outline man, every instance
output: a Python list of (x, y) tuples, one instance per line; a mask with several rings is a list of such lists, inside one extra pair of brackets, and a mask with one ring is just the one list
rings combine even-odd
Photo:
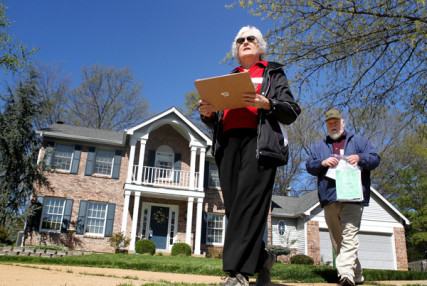
[[(357, 256), (359, 241), (357, 236), (360, 226), (362, 214), (364, 206), (368, 206), (370, 197), (370, 172), (376, 168), (380, 162), (380, 158), (374, 148), (368, 140), (363, 137), (344, 130), (345, 122), (338, 110), (330, 110), (326, 112), (326, 124), (328, 135), (326, 138), (314, 144), (311, 149), (311, 153), (306, 163), (307, 171), (318, 178), (318, 195), (321, 206), (324, 210), (325, 218), (328, 227), (333, 248), (337, 255), (336, 264), (340, 285), (349, 286), (353, 286), (356, 284), (362, 284), (364, 280), (360, 263)], [(359, 202), (345, 202), (337, 201), (336, 187), (335, 180), (326, 176), (328, 169), (337, 166), (339, 162), (338, 156), (333, 155), (344, 155), (348, 163), (360, 166), (362, 174), (363, 201)]]

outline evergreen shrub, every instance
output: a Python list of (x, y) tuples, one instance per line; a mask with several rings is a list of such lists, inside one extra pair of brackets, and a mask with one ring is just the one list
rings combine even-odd
[(144, 239), (137, 241), (135, 244), (135, 251), (140, 254), (148, 254), (153, 255), (155, 254), (156, 246), (154, 242), (150, 240), (146, 239)]
[(314, 265), (314, 259), (309, 256), (301, 254), (299, 254), (291, 257), (291, 264), (301, 264), (310, 265)]
[(177, 256), (179, 255), (184, 256), (191, 256), (191, 249), (190, 245), (189, 245), (185, 243), (175, 243), (172, 248), (171, 256)]
[(10, 239), (8, 231), (4, 228), (0, 228), (0, 243), (7, 245), (11, 245), (12, 243), (11, 239)]
[(272, 245), (268, 247), (267, 246), (268, 251), (275, 254), (277, 256), (283, 255), (287, 255), (290, 254), (291, 251), (290, 250), (288, 247), (285, 247), (277, 245)]

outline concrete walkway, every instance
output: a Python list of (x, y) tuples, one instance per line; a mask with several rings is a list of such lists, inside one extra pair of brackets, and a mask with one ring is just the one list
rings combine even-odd
[[(115, 286), (124, 285), (128, 286), (132, 285), (137, 286), (149, 283), (159, 283), (159, 285), (170, 285), (174, 283), (220, 285), (225, 282), (218, 276), (190, 275), (186, 274), (164, 273), (144, 271), (104, 268), (81, 267), (71, 266), (49, 265), (38, 265), (11, 263), (12, 264), (0, 263), (0, 286), (56, 286), (60, 285), (67, 286)], [(367, 283), (364, 285), (393, 285), (397, 286), (410, 285), (427, 285), (427, 280), (425, 281), (384, 281), (372, 283)], [(275, 281), (274, 285), (289, 286), (336, 286), (336, 284), (324, 283), (288, 283), (281, 281)], [(251, 285), (255, 285), (255, 280), (251, 280)]]

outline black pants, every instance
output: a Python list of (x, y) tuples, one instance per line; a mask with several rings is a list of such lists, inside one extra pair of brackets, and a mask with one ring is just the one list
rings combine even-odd
[(223, 194), (226, 214), (228, 220), (223, 251), (223, 270), (227, 272), (238, 272), (248, 275), (254, 275), (264, 263), (267, 257), (263, 237), (269, 210), (276, 170), (276, 166), (264, 166), (256, 157), (256, 131), (248, 129), (235, 129), (224, 133), (222, 145), (224, 149), (218, 159), (220, 182)]

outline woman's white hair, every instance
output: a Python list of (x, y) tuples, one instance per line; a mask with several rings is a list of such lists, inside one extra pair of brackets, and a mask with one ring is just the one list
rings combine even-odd
[(263, 38), (262, 34), (258, 28), (251, 26), (245, 26), (240, 29), (235, 38), (232, 44), (232, 54), (235, 58), (239, 65), (240, 63), (241, 65), (240, 59), (238, 56), (238, 48), (236, 42), (237, 39), (244, 33), (250, 31), (252, 31), (253, 37), (254, 35), (257, 39), (261, 53), (260, 56), (260, 60), (263, 60), (266, 53), (267, 48), (267, 44), (265, 40)]

